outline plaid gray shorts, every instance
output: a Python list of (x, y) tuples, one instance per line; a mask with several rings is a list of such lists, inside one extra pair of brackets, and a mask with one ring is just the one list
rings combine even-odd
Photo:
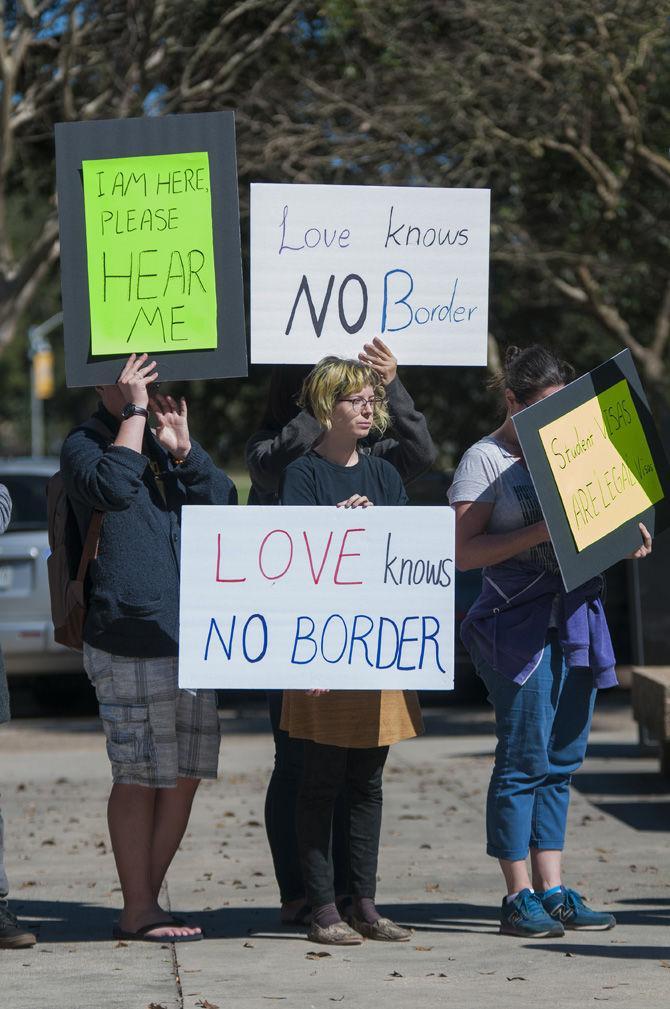
[(84, 667), (95, 689), (107, 741), (107, 751), (111, 762), (113, 782), (123, 784), (137, 784), (155, 788), (175, 787), (178, 777), (214, 779), (217, 775), (220, 734), (215, 690), (186, 691), (178, 688), (178, 659), (169, 657), (146, 659), (113, 655), (84, 643)]

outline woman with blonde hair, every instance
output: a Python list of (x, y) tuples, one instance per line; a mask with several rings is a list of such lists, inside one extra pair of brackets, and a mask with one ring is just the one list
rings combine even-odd
[[(381, 826), (383, 769), (391, 743), (418, 735), (423, 727), (416, 693), (399, 691), (329, 691), (315, 689), (305, 692), (285, 690), (281, 726), (293, 738), (304, 740), (304, 768), (298, 800), (296, 823), (302, 871), (312, 916), (308, 940), (337, 945), (359, 944), (364, 937), (384, 941), (407, 941), (412, 933), (379, 914), (375, 905), (378, 852)], [(319, 362), (304, 381), (301, 402), (324, 429), (312, 450), (286, 468), (280, 495), (282, 505), (314, 505), (350, 508), (406, 504), (408, 498), (397, 470), (385, 460), (359, 451), (358, 443), (374, 429), (383, 434), (389, 422), (384, 386), (378, 373), (361, 362), (328, 357)], [(347, 923), (343, 921), (335, 901), (331, 840), (333, 812), (338, 794), (344, 789), (348, 813), (350, 888), (353, 904)]]

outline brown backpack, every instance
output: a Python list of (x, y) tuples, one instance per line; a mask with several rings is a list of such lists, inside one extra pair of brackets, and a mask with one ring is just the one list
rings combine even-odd
[[(51, 552), (47, 562), (51, 609), (55, 641), (61, 644), (80, 651), (83, 647), (83, 629), (86, 616), (85, 579), (90, 561), (96, 557), (104, 513), (99, 511), (93, 512), (85, 540), (82, 544), (76, 517), (66, 493), (63, 477), (60, 469), (49, 480), (47, 486), (47, 501), (48, 535)], [(95, 417), (89, 419), (83, 426), (100, 434), (110, 441), (115, 437), (104, 424)]]

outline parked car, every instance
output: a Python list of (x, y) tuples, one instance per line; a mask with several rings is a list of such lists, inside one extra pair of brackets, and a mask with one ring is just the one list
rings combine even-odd
[(53, 637), (47, 571), (47, 559), (50, 553), (47, 531), (46, 485), (49, 478), (58, 468), (58, 459), (29, 459), (0, 459), (0, 482), (6, 485), (12, 498), (13, 506), (10, 524), (5, 534), (0, 537), (0, 640), (8, 674), (35, 674), (80, 671), (82, 667), (81, 655), (56, 643)]

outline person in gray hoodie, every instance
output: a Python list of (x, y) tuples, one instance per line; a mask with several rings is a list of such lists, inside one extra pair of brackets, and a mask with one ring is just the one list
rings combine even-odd
[[(112, 934), (118, 939), (163, 943), (201, 940), (202, 929), (188, 926), (161, 908), (159, 898), (162, 883), (186, 828), (200, 779), (217, 777), (219, 727), (215, 690), (180, 690), (178, 683), (179, 592), (181, 509), (184, 504), (236, 504), (235, 486), (190, 435), (186, 402), (157, 394), (149, 400), (149, 386), (158, 378), (154, 363), (132, 354), (115, 385), (97, 387), (102, 401), (96, 413), (96, 430), (86, 425), (71, 432), (62, 447), (61, 468), (68, 497), (75, 513), (83, 543), (93, 510), (103, 514), (97, 557), (89, 564), (88, 609), (83, 633), (85, 669), (97, 692), (114, 782), (108, 804), (108, 823), (124, 899), (124, 908)], [(155, 431), (148, 426), (149, 409), (157, 420)]]
[[(33, 946), (36, 942), (36, 936), (20, 924), (15, 915), (10, 911), (7, 901), (9, 886), (4, 864), (4, 829), (1, 808), (0, 811), (0, 949), (21, 949)], [(0, 724), (8, 722), (10, 717), (9, 695), (1, 648), (0, 650)], [(10, 522), (12, 503), (8, 489), (0, 483), (0, 534), (5, 532)]]

